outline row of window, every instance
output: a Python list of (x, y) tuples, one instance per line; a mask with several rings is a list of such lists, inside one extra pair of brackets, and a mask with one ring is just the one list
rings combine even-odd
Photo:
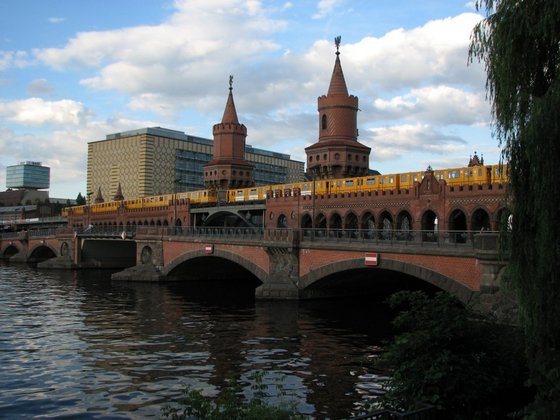
[[(340, 159), (340, 153), (336, 153), (335, 152), (334, 157), (335, 161)], [(315, 157), (315, 162), (319, 162), (321, 158), (319, 154), (318, 153)], [(323, 156), (323, 160), (326, 161), (328, 160), (328, 154), (324, 152)], [(350, 153), (347, 156), (347, 161), (352, 161), (353, 157)], [(359, 162), (360, 158), (360, 155), (356, 154), (355, 157), (355, 161)], [(362, 157), (362, 161), (365, 162), (367, 161), (367, 156), (363, 155)], [(310, 163), (313, 162), (313, 156), (309, 156), (308, 160), (309, 160)]]

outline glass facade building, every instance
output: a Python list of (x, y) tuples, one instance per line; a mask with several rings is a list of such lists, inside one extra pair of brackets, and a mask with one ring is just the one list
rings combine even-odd
[(35, 190), (42, 189), (48, 189), (50, 186), (50, 168), (41, 165), (41, 162), (22, 162), (17, 165), (8, 166), (6, 174), (6, 187), (9, 189), (31, 189)]

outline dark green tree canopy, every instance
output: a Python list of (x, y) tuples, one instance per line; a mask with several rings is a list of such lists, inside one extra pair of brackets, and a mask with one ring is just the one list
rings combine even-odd
[(506, 278), (515, 291), (520, 305), (521, 320), (525, 331), (531, 383), (538, 388), (537, 398), (527, 412), (534, 418), (555, 418), (560, 412), (560, 225), (557, 221), (560, 210), (560, 113), (560, 0), (477, 0), (477, 7), (487, 9), (486, 18), (474, 29), (469, 58), (484, 60), (487, 73), (487, 90), (493, 111), (495, 132), (503, 149), (503, 156), (509, 165), (511, 199), (513, 204), (513, 231), (512, 250)]

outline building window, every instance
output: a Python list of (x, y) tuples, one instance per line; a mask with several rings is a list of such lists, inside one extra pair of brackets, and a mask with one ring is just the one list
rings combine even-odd
[(323, 130), (327, 128), (327, 118), (326, 114), (323, 114), (322, 119), (322, 128)]

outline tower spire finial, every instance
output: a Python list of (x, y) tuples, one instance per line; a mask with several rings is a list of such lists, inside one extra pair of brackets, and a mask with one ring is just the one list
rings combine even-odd
[(338, 55), (340, 54), (339, 49), (341, 41), (341, 36), (339, 35), (340, 36), (336, 36), (334, 40), (335, 40), (336, 51), (336, 55)]
[(233, 75), (230, 75), (229, 78), (229, 88), (230, 92), (232, 90), (233, 80)]

